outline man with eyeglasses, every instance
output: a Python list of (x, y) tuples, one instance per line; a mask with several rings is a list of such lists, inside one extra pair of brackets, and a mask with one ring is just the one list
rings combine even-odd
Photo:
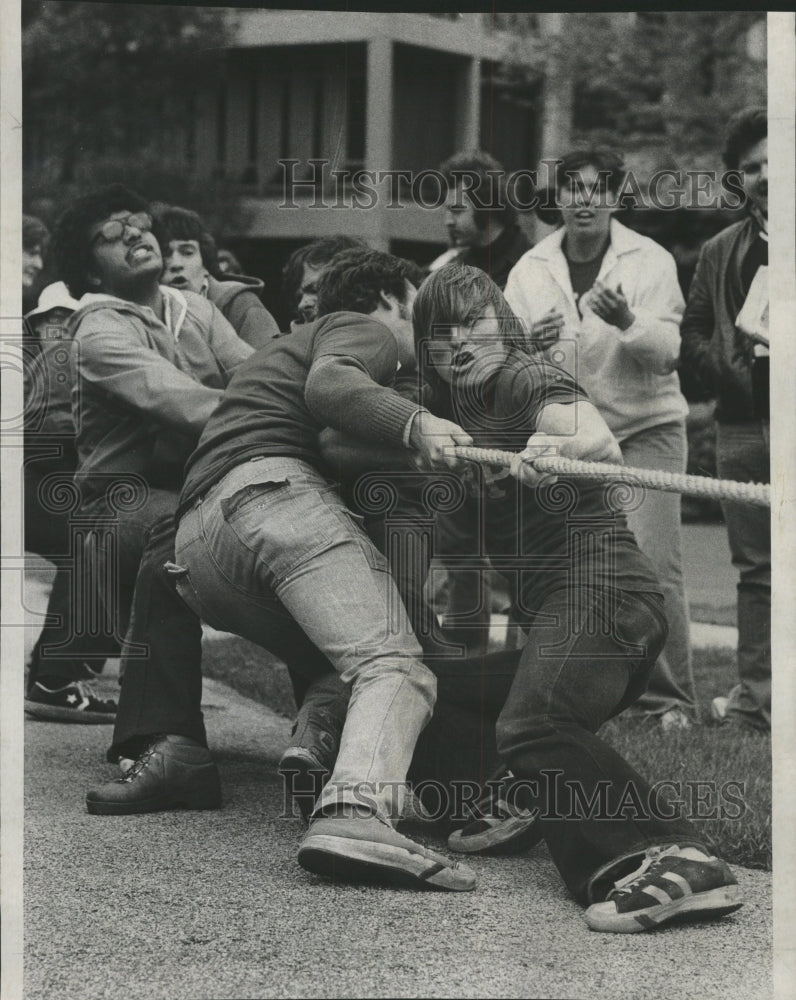
[[(74, 517), (80, 520), (95, 575), (89, 588), (98, 599), (110, 645), (124, 637), (138, 568), (152, 541), (153, 529), (173, 517), (182, 480), (182, 469), (234, 371), (252, 352), (212, 303), (192, 292), (159, 285), (163, 262), (147, 201), (117, 183), (79, 199), (66, 210), (57, 225), (52, 246), (59, 274), (79, 305), (70, 322), (74, 333), (71, 361), (78, 464), (74, 479), (79, 505)], [(67, 721), (80, 721), (81, 693), (70, 685), (63, 689), (35, 691), (35, 697), (73, 714)], [(178, 752), (190, 762), (195, 756), (203, 767), (202, 748), (178, 747)], [(77, 604), (78, 591), (72, 596), (76, 617), (89, 617), (90, 607)], [(209, 765), (208, 783), (218, 782), (214, 765)]]

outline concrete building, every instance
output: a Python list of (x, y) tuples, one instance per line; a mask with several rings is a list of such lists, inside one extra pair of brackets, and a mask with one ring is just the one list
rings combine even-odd
[(195, 94), (193, 124), (186, 137), (186, 161), (195, 174), (227, 179), (241, 191), (243, 228), (233, 239), (255, 273), (273, 273), (272, 262), (305, 240), (342, 231), (368, 239), (375, 246), (427, 260), (447, 244), (443, 214), (412, 203), (412, 194), (433, 205), (439, 188), (428, 177), (422, 192), (407, 179), (382, 180), (377, 193), (366, 194), (351, 180), (356, 171), (428, 172), (457, 150), (480, 146), (491, 151), (508, 169), (533, 166), (540, 152), (541, 123), (529, 105), (505, 100), (493, 76), (508, 36), (491, 28), (484, 14), (445, 15), (254, 10), (239, 13), (235, 38), (227, 59), (225, 79), (219, 90)]

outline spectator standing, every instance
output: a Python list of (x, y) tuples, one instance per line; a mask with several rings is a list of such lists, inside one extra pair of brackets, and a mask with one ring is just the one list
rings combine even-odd
[[(680, 348), (679, 326), (684, 306), (673, 257), (657, 243), (626, 228), (613, 217), (624, 171), (621, 159), (609, 150), (592, 149), (569, 153), (558, 162), (554, 182), (564, 225), (523, 256), (511, 273), (506, 288), (507, 301), (529, 329), (530, 344), (575, 375), (605, 419), (620, 445), (626, 464), (676, 473), (685, 473), (687, 457), (685, 420), (688, 410), (675, 370)], [(638, 706), (659, 718), (664, 729), (688, 728), (694, 707), (689, 615), (683, 582), (679, 494), (646, 490), (635, 510), (626, 512), (641, 549), (654, 565), (664, 593), (669, 636)]]
[(23, 312), (28, 313), (35, 305), (38, 292), (40, 290), (39, 279), (44, 267), (44, 258), (50, 238), (49, 230), (38, 218), (28, 215), (22, 215), (22, 284)]
[[(486, 152), (479, 150), (472, 152), (460, 152), (447, 160), (440, 166), (440, 171), (448, 185), (448, 195), (445, 206), (447, 228), (452, 247), (460, 250), (457, 262), (480, 268), (503, 290), (512, 267), (530, 247), (530, 241), (518, 223), (516, 210), (507, 195), (505, 171), (502, 165)], [(430, 266), (431, 271), (451, 261), (451, 254), (449, 250)]]
[(56, 563), (56, 573), (49, 597), (45, 622), (31, 655), (24, 711), (38, 720), (97, 724), (114, 722), (116, 702), (98, 698), (86, 682), (100, 671), (108, 652), (116, 652), (103, 637), (75, 634), (73, 614), (76, 577), (69, 562), (73, 559), (70, 514), (58, 500), (71, 483), (77, 464), (68, 361), (73, 330), (69, 321), (78, 305), (61, 281), (45, 287), (39, 299), (39, 305), (25, 317), (25, 353), (24, 376), (25, 414), (24, 517), (25, 549)]
[[(702, 248), (683, 320), (681, 363), (716, 398), (717, 466), (719, 476), (740, 481), (770, 482), (767, 327), (768, 299), (768, 182), (766, 109), (757, 106), (739, 113), (729, 123), (723, 156), (726, 167), (742, 172), (748, 212), (746, 219), (732, 225), (708, 241)], [(722, 501), (733, 563), (739, 573), (737, 610), (739, 683), (725, 696), (715, 697), (710, 708), (716, 720), (770, 732), (771, 688), (771, 627), (770, 512), (764, 509)]]

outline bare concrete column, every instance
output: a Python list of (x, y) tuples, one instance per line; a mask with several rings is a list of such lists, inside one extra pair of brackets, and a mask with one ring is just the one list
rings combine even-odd
[[(366, 85), (367, 90), (366, 119), (365, 168), (369, 171), (385, 171), (393, 168), (393, 130), (401, 124), (394, 122), (393, 77), (393, 45), (391, 39), (384, 37), (376, 37), (367, 41), (367, 62)], [(369, 239), (377, 249), (389, 250), (388, 220), (386, 206), (388, 191), (386, 183), (378, 185), (379, 194), (377, 206), (368, 210), (368, 223)]]
[(571, 69), (563, 58), (556, 54), (559, 49), (559, 41), (566, 29), (567, 13), (539, 13), (539, 33), (548, 44), (551, 54), (544, 83), (544, 93), (541, 138), (541, 159), (552, 158), (558, 155), (570, 145), (571, 135), (574, 87)]
[(477, 57), (468, 57), (460, 73), (460, 82), (457, 94), (456, 143), (456, 150), (474, 150), (480, 147), (480, 101), (481, 79), (481, 59)]

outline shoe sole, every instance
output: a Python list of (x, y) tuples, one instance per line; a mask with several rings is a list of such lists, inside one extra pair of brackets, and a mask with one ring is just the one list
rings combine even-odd
[(370, 841), (357, 841), (320, 834), (307, 838), (298, 853), (298, 861), (301, 867), (313, 873), (343, 880), (374, 880), (381, 879), (399, 884), (453, 891), (472, 891), (476, 885), (475, 873), (459, 867), (454, 869), (399, 847)]
[(464, 854), (513, 853), (529, 849), (541, 840), (542, 836), (535, 818), (516, 817), (501, 822), (490, 830), (470, 836), (463, 836), (463, 830), (456, 831), (449, 836), (447, 844), (451, 851)]
[(681, 919), (702, 919), (717, 918), (738, 910), (743, 904), (741, 888), (737, 885), (729, 885), (682, 898), (668, 904), (653, 906), (646, 910), (623, 914), (585, 914), (585, 919), (590, 929), (603, 932), (624, 933), (636, 933), (654, 929), (666, 923)]
[(181, 809), (188, 810), (208, 810), (219, 809), (222, 804), (221, 797), (203, 799), (168, 799), (158, 798), (133, 802), (119, 802), (97, 801), (86, 799), (86, 807), (88, 812), (93, 815), (131, 815)]
[(52, 706), (26, 700), (24, 704), (25, 713), (31, 717), (43, 721), (55, 721), (76, 724), (114, 724), (116, 720), (116, 713), (103, 713)]
[(321, 782), (321, 786), (317, 787), (317, 774), (322, 773), (327, 780), (331, 773), (308, 751), (300, 747), (291, 747), (286, 750), (278, 764), (278, 772), (282, 777), (285, 788), (292, 802), (296, 803), (304, 821), (308, 822), (318, 797), (325, 781)]

